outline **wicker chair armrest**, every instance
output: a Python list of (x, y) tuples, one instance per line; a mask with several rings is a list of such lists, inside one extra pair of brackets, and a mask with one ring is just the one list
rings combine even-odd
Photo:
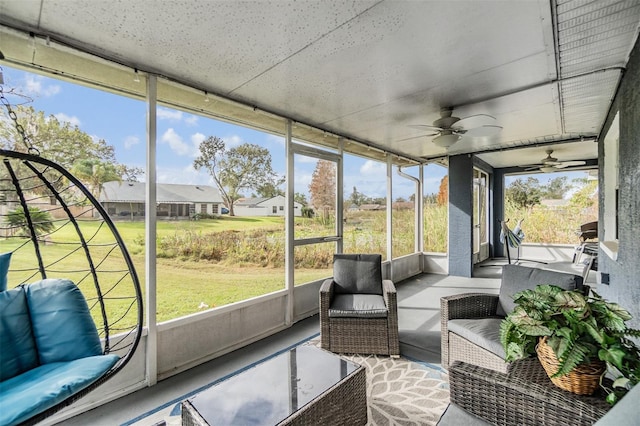
[(325, 280), (322, 284), (319, 291), (320, 297), (320, 311), (328, 311), (333, 296), (334, 288), (334, 282), (331, 278)]
[(390, 280), (383, 280), (382, 282), (383, 292), (383, 296), (388, 309), (397, 311), (397, 292), (394, 283)]
[(443, 320), (492, 317), (496, 315), (498, 303), (498, 294), (474, 293), (466, 293), (441, 298), (441, 315)]
[(592, 425), (610, 409), (602, 395), (590, 396), (580, 396), (561, 390), (551, 383), (536, 357), (515, 362), (509, 373), (503, 373), (458, 361), (453, 362), (449, 369), (450, 393), (451, 401), (469, 412), (494, 424), (518, 425), (529, 424), (538, 424), (543, 418), (545, 425)]

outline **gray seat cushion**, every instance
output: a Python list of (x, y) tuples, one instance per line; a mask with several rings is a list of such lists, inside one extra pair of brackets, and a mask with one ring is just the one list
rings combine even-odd
[(381, 255), (377, 254), (335, 254), (333, 263), (334, 283), (334, 290), (336, 293), (349, 294), (353, 293), (364, 294), (373, 294), (382, 295)]
[(335, 294), (328, 313), (329, 317), (376, 318), (386, 318), (388, 314), (388, 310), (383, 297), (379, 295), (365, 294)]
[(505, 358), (505, 352), (500, 342), (499, 331), (502, 318), (492, 317), (491, 318), (469, 319), (456, 319), (448, 321), (448, 330), (485, 349), (499, 356), (503, 359)]
[(501, 316), (505, 316), (512, 311), (515, 307), (513, 296), (519, 292), (528, 289), (532, 289), (541, 284), (549, 284), (558, 286), (566, 290), (582, 289), (583, 285), (583, 281), (582, 277), (577, 275), (516, 265), (505, 265), (502, 271), (502, 275), (497, 314)]

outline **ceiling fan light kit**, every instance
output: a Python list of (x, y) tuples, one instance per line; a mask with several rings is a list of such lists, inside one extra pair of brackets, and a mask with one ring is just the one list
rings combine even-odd
[(432, 142), (436, 145), (440, 147), (444, 147), (447, 148), (451, 146), (455, 143), (460, 139), (460, 136), (455, 134), (441, 134), (433, 139)]
[(545, 167), (540, 167), (539, 170), (545, 173), (549, 173), (554, 172), (558, 170), (556, 167), (550, 166), (543, 166)]

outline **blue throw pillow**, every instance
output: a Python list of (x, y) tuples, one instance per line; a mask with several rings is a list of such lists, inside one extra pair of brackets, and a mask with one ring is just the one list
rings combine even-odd
[(24, 288), (20, 286), (0, 293), (0, 382), (8, 379), (38, 366), (38, 358), (31, 326), (26, 296)]
[(74, 283), (65, 279), (45, 279), (25, 286), (33, 330), (40, 363), (64, 362), (90, 356), (102, 355), (102, 347), (95, 324), (89, 311), (87, 303), (82, 293)]
[(0, 254), (0, 292), (7, 290), (7, 275), (11, 258), (12, 252)]

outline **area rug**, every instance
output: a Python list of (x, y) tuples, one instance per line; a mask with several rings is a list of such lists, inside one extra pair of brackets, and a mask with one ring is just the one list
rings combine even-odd
[[(446, 371), (434, 365), (401, 357), (396, 359), (384, 356), (371, 355), (367, 356), (349, 355), (343, 357), (366, 367), (367, 385), (368, 425), (373, 426), (427, 426), (436, 424), (449, 402), (448, 376)], [(125, 425), (146, 426), (164, 424), (171, 426), (181, 425), (180, 402), (155, 410), (130, 422)], [(319, 336), (304, 343), (320, 347)], [(185, 395), (185, 399), (192, 395)]]

